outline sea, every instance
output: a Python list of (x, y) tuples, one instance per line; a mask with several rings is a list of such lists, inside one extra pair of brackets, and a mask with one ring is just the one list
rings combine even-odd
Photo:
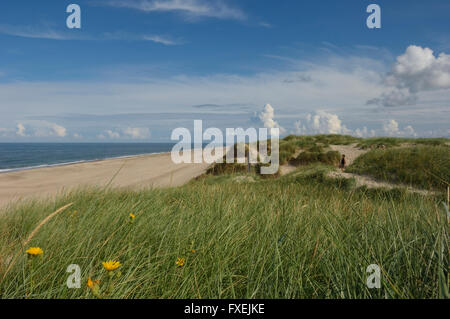
[(94, 161), (108, 159), (134, 156), (136, 155), (153, 154), (170, 152), (175, 143), (0, 143), (0, 173), (63, 165)]

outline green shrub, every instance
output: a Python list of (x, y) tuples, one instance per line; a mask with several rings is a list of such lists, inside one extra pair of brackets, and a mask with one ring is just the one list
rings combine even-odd
[(362, 140), (359, 144), (358, 142), (357, 146), (363, 149), (375, 149), (383, 147), (388, 148), (398, 146), (408, 141), (409, 140), (404, 138), (382, 137), (377, 137), (375, 138), (369, 138)]
[(328, 151), (327, 153), (315, 152), (302, 152), (296, 157), (298, 158), (292, 159), (290, 163), (295, 166), (311, 164), (312, 163), (321, 163), (325, 164), (334, 165), (338, 164), (338, 163), (340, 159), (340, 153), (336, 151)]

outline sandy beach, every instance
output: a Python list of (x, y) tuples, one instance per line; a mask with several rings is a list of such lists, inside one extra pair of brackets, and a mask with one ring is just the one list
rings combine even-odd
[(83, 186), (96, 186), (103, 187), (109, 185), (113, 187), (120, 187), (136, 189), (147, 187), (164, 187), (179, 186), (204, 173), (210, 164), (205, 163), (197, 164), (174, 164), (169, 153), (161, 154), (145, 155), (74, 164), (4, 173), (0, 174), (0, 208), (18, 200), (34, 198), (52, 198), (59, 193)]

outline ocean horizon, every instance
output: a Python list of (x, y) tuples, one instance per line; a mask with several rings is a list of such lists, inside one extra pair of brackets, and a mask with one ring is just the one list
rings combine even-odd
[(172, 148), (176, 143), (0, 143), (0, 173), (48, 167), (65, 165), (109, 159), (133, 156), (154, 154), (170, 152)]

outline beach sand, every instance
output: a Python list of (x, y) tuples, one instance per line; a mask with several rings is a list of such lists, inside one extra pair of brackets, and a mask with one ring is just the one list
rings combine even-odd
[(169, 153), (161, 154), (145, 155), (66, 165), (5, 173), (0, 174), (0, 208), (4, 208), (7, 204), (25, 199), (44, 198), (53, 198), (59, 193), (72, 190), (82, 186), (95, 186), (104, 187), (108, 185), (113, 187), (137, 189), (148, 187), (164, 187), (179, 186), (204, 173), (210, 164), (205, 163), (197, 164), (174, 164)]

